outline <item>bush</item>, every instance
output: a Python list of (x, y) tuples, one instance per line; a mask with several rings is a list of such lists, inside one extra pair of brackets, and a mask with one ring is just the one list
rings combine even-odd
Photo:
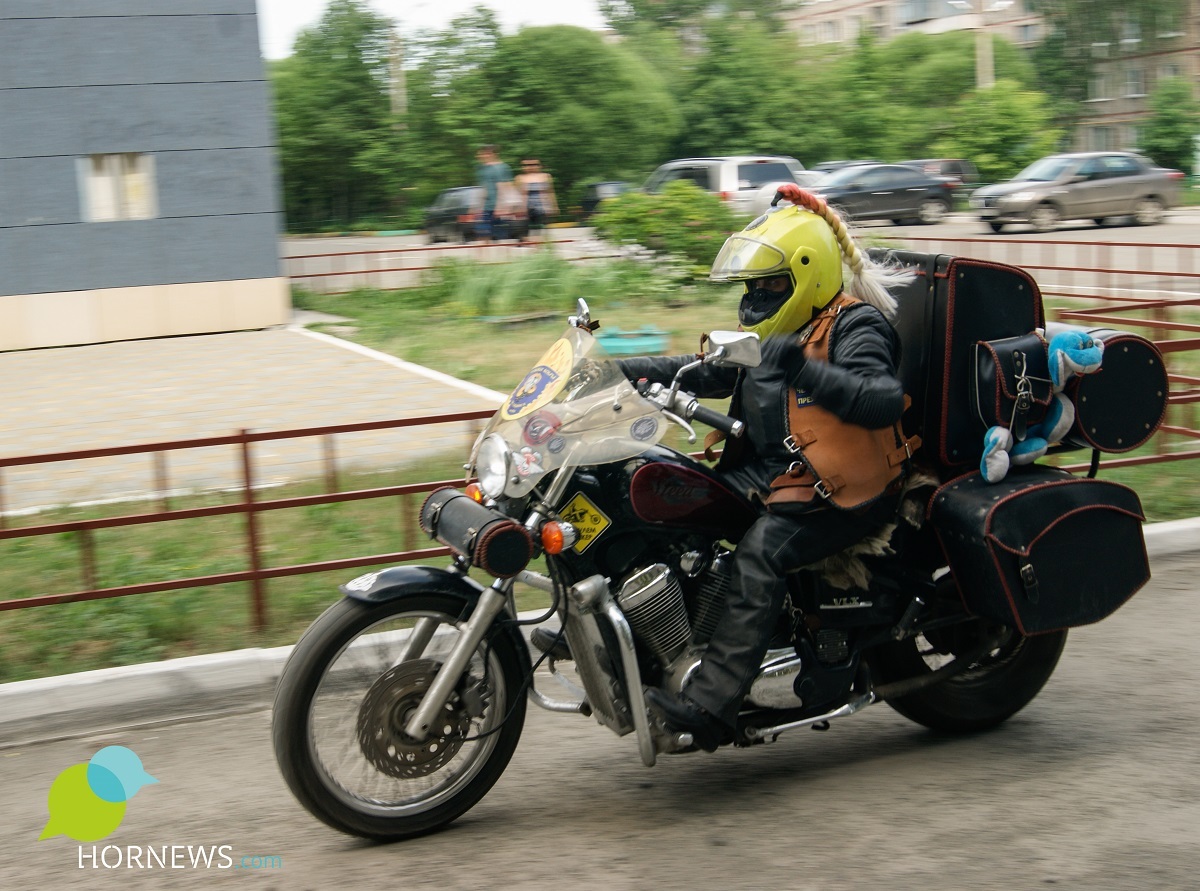
[(692, 279), (693, 271), (687, 260), (673, 255), (660, 256), (641, 251), (638, 256), (573, 263), (549, 250), (539, 250), (505, 263), (488, 263), (450, 259), (440, 261), (426, 276), (421, 287), (403, 292), (408, 306), (440, 307), (453, 315), (465, 317), (496, 317), (532, 315), (569, 306), (578, 297), (608, 303), (642, 300), (658, 303), (670, 303)]
[(639, 244), (658, 253), (680, 255), (697, 264), (709, 267), (731, 231), (738, 227), (731, 212), (719, 199), (687, 181), (674, 181), (666, 185), (660, 193), (630, 192), (605, 201), (592, 221), (598, 233), (607, 240), (625, 244)]

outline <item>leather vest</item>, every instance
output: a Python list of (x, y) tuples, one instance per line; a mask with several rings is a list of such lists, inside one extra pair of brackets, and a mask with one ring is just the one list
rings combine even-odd
[[(797, 459), (786, 472), (772, 481), (768, 505), (812, 503), (817, 496), (838, 508), (850, 510), (867, 506), (884, 494), (898, 489), (906, 473), (913, 453), (921, 445), (919, 436), (905, 437), (899, 421), (881, 429), (870, 429), (848, 422), (816, 404), (810, 394), (792, 387), (787, 396), (789, 434), (784, 443)], [(828, 361), (830, 333), (839, 313), (861, 300), (840, 293), (799, 334), (807, 360)]]

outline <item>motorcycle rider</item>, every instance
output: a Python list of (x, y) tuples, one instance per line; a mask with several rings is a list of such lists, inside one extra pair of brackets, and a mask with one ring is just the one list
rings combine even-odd
[[(818, 197), (789, 184), (778, 195), (793, 204), (775, 208), (727, 240), (712, 267), (711, 280), (745, 282), (738, 315), (741, 328), (761, 335), (762, 361), (757, 368), (740, 370), (704, 365), (684, 374), (682, 387), (702, 397), (731, 398), (730, 414), (746, 422), (746, 435), (727, 444), (717, 469), (729, 485), (767, 508), (738, 544), (726, 611), (713, 634), (699, 666), (679, 695), (657, 688), (647, 690), (647, 701), (671, 732), (691, 734), (696, 745), (710, 752), (732, 738), (739, 708), (761, 666), (787, 596), (786, 574), (844, 549), (892, 520), (898, 506), (900, 483), (916, 440), (904, 440), (898, 424), (906, 402), (898, 377), (899, 341), (889, 321), (896, 303), (886, 288), (903, 277), (875, 264), (858, 249), (841, 219)], [(633, 358), (619, 361), (628, 379), (668, 383), (694, 356)], [(850, 270), (851, 298), (843, 290), (843, 261)], [(833, 446), (833, 467), (824, 453), (816, 464), (820, 446)], [(870, 460), (860, 461), (863, 452), (845, 444), (852, 440), (866, 447)]]

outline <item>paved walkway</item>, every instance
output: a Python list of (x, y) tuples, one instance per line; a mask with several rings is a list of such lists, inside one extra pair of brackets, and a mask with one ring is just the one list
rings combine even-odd
[[(0, 353), (0, 385), (7, 398), (0, 405), (0, 458), (226, 435), (245, 429), (268, 431), (363, 422), (495, 408), (502, 395), (346, 342), (295, 327)], [(156, 489), (151, 456), (137, 455), (3, 469), (3, 505), (8, 512), (27, 511), (48, 505), (144, 495)], [(460, 424), (340, 435), (336, 443), (339, 469), (377, 469), (447, 450), (463, 454), (477, 424)], [(238, 485), (241, 461), (234, 446), (171, 452), (167, 463), (170, 489), (184, 491)], [(254, 447), (257, 482), (268, 484), (322, 475), (322, 453), (319, 438), (268, 442)]]

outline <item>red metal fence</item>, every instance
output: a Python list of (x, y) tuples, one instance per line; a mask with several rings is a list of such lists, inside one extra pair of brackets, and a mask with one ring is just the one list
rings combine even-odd
[[(70, 532), (76, 533), (80, 551), (82, 587), (76, 591), (0, 601), (0, 611), (22, 608), (238, 582), (250, 582), (255, 628), (262, 629), (268, 620), (264, 581), (272, 578), (429, 558), (450, 553), (445, 548), (415, 548), (413, 526), (405, 528), (406, 550), (311, 563), (269, 567), (263, 565), (257, 517), (264, 512), (367, 499), (400, 498), (405, 516), (415, 517), (415, 497), (452, 482), (433, 482), (338, 492), (338, 479), (333, 438), (339, 434), (466, 421), (481, 421), (491, 416), (490, 410), (468, 412), (343, 425), (268, 432), (241, 432), (232, 435), (119, 447), (6, 458), (0, 458), (0, 541)], [(152, 465), (156, 492), (169, 492), (165, 455), (175, 451), (233, 445), (239, 451), (241, 499), (234, 503), (193, 508), (172, 509), (165, 496), (159, 510), (144, 513), (9, 528), (3, 510), (3, 469), (30, 464), (49, 465), (74, 460), (145, 454)], [(143, 525), (225, 515), (244, 517), (247, 570), (104, 588), (96, 570), (94, 533), (101, 529)], [(326, 444), (325, 494), (261, 500), (256, 493), (253, 445), (266, 441), (318, 437)]]
[[(487, 410), (368, 423), (270, 432), (242, 432), (229, 436), (0, 459), (0, 541), (66, 532), (78, 533), (82, 582), (79, 590), (0, 601), (0, 611), (234, 582), (250, 582), (255, 626), (267, 625), (266, 579), (429, 558), (449, 553), (444, 548), (416, 548), (412, 524), (404, 531), (404, 550), (306, 564), (264, 566), (257, 519), (264, 512), (367, 499), (399, 498), (406, 516), (416, 517), (416, 497), (446, 483), (434, 482), (339, 492), (333, 438), (339, 434), (409, 426), (483, 420), (491, 414)], [(1193, 267), (1196, 245), (1023, 241), (1016, 239), (960, 239), (908, 238), (909, 246), (918, 250), (971, 255), (1024, 266), (1041, 282), (1055, 316), (1089, 326), (1109, 326), (1146, 331), (1167, 357), (1171, 384), (1169, 421), (1154, 439), (1156, 454), (1104, 461), (1104, 467), (1151, 463), (1200, 457), (1200, 425), (1195, 408), (1200, 401), (1200, 299), (1194, 291), (1200, 274)], [(164, 495), (157, 511), (112, 517), (9, 528), (5, 517), (4, 469), (24, 465), (45, 465), (90, 458), (145, 454), (151, 463), (155, 493), (170, 490), (165, 456), (172, 452), (220, 445), (237, 447), (240, 461), (240, 501), (214, 506), (173, 509)], [(96, 569), (94, 533), (99, 529), (142, 525), (225, 515), (244, 519), (247, 570), (104, 588)], [(260, 499), (253, 446), (268, 440), (321, 437), (326, 457), (324, 494), (297, 497)], [(1080, 261), (1080, 250), (1091, 252), (1092, 266)], [(357, 252), (334, 256), (349, 257), (396, 252)]]

